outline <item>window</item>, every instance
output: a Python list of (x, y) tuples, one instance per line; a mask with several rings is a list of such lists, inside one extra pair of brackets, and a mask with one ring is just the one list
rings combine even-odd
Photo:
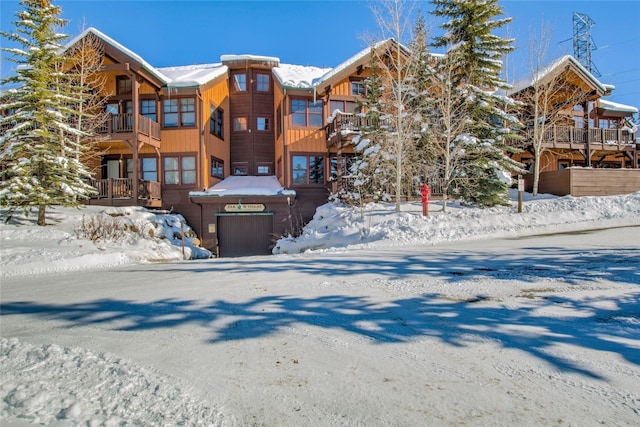
[(211, 176), (217, 178), (223, 179), (224, 177), (224, 162), (221, 160), (212, 156), (211, 159)]
[(223, 139), (223, 129), (224, 125), (223, 121), (224, 113), (221, 108), (215, 108), (211, 107), (210, 128), (210, 133), (222, 139)]
[(366, 89), (363, 81), (361, 80), (354, 80), (352, 81), (351, 82), (351, 95), (356, 96), (365, 96), (366, 94)]
[(318, 101), (314, 102), (306, 99), (294, 99), (291, 100), (291, 118), (293, 126), (316, 127), (322, 127), (323, 122), (322, 117), (322, 101)]
[(168, 157), (164, 157), (164, 185), (192, 185), (196, 183), (196, 161), (195, 156), (172, 156)]
[(181, 126), (195, 126), (195, 98), (184, 98), (180, 100), (180, 110)]
[(247, 90), (246, 81), (246, 77), (247, 77), (245, 73), (235, 73), (237, 74), (233, 74), (233, 87), (235, 91), (245, 91)]
[(258, 117), (257, 120), (257, 130), (260, 131), (270, 131), (271, 127), (270, 118), (266, 117)]
[(281, 134), (282, 132), (282, 110), (280, 105), (278, 105), (277, 112), (277, 119), (276, 117), (277, 123), (276, 122), (277, 127), (277, 134), (278, 138)]
[(272, 173), (272, 168), (273, 164), (269, 162), (270, 163), (258, 163), (257, 168), (257, 175), (271, 175)]
[(248, 175), (248, 166), (247, 162), (234, 162), (232, 165), (232, 174), (235, 175)]
[(140, 111), (142, 115), (152, 120), (157, 122), (156, 104), (155, 100), (140, 100)]
[(333, 114), (334, 110), (338, 110), (344, 113), (352, 113), (359, 112), (360, 108), (355, 101), (331, 100), (330, 103), (330, 113)]
[(171, 99), (169, 100), (163, 100), (163, 123), (164, 127), (178, 127), (178, 99)]
[(324, 184), (324, 165), (325, 161), (324, 157), (309, 155), (294, 155), (292, 158), (292, 184)]
[(243, 117), (235, 117), (234, 120), (234, 131), (247, 131), (248, 129), (248, 122), (247, 117), (241, 116)]
[(195, 126), (195, 98), (185, 98), (167, 99), (163, 100), (163, 127), (190, 127)]
[[(156, 157), (143, 157), (139, 159), (140, 165), (139, 175), (141, 179), (145, 180), (158, 182), (158, 165)], [(127, 158), (126, 161), (127, 174), (127, 178), (133, 178), (133, 158)]]
[(351, 175), (350, 169), (354, 161), (354, 156), (342, 156), (339, 163), (337, 157), (330, 157), (330, 175), (331, 179), (337, 179), (338, 173), (338, 165), (340, 165), (341, 175), (342, 177)]
[(131, 81), (128, 77), (124, 76), (116, 76), (116, 94), (119, 95), (131, 95), (132, 93), (132, 83)]
[(259, 92), (269, 92), (270, 88), (269, 81), (270, 83), (270, 76), (266, 74), (257, 74), (256, 79), (256, 90)]

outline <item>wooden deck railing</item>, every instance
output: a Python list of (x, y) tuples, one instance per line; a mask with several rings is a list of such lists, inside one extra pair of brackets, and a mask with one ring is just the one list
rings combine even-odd
[[(95, 199), (133, 199), (133, 190), (134, 180), (131, 178), (110, 178), (108, 179), (91, 179), (91, 185), (97, 190), (97, 194), (91, 197)], [(161, 200), (161, 187), (159, 182), (146, 180), (138, 180), (138, 198), (141, 200)]]
[[(98, 133), (107, 134), (129, 133), (134, 132), (133, 125), (133, 113), (124, 113), (120, 114), (112, 114), (110, 118), (98, 129)], [(138, 115), (138, 127), (137, 131), (142, 134), (160, 141), (160, 124), (142, 115)]]
[(389, 128), (393, 124), (389, 118), (377, 118), (375, 119), (369, 116), (359, 114), (338, 112), (334, 115), (334, 119), (325, 127), (327, 141), (332, 140), (335, 136), (340, 135), (346, 132), (357, 132), (364, 129), (375, 127)]
[[(596, 128), (586, 129), (567, 126), (554, 126), (546, 129), (543, 135), (543, 143), (551, 145), (558, 144), (593, 144), (607, 146), (635, 145), (634, 135), (630, 130), (624, 129), (612, 129)], [(531, 138), (533, 134), (533, 130), (529, 128), (525, 130), (525, 142)]]

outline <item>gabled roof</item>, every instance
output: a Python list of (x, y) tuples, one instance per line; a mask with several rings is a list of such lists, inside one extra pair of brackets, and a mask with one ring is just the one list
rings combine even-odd
[[(274, 75), (283, 87), (291, 88), (306, 89), (310, 90), (331, 84), (342, 79), (344, 74), (348, 75), (352, 73), (360, 66), (369, 62), (369, 56), (372, 49), (377, 50), (383, 47), (387, 48), (396, 43), (394, 39), (386, 39), (363, 49), (345, 61), (334, 68), (324, 68), (296, 65), (282, 64), (278, 67), (273, 68)], [(408, 52), (408, 49), (401, 44), (398, 44), (401, 50)]]
[(158, 68), (154, 67), (144, 60), (142, 57), (93, 27), (89, 27), (71, 40), (64, 46), (66, 51), (88, 34), (92, 34), (99, 39), (113, 51), (126, 58), (128, 62), (134, 63), (156, 79), (161, 86), (177, 88), (184, 88), (197, 86), (201, 86), (226, 73), (228, 68), (221, 64), (205, 64), (185, 66), (167, 67)]
[(105, 44), (110, 46), (132, 60), (132, 61), (136, 63), (146, 71), (155, 77), (161, 82), (165, 84), (169, 81), (169, 79), (148, 63), (139, 55), (135, 53), (116, 41), (93, 27), (89, 27), (68, 42), (63, 48), (67, 50), (90, 33), (97, 37)]
[(606, 85), (602, 83), (575, 58), (570, 55), (565, 55), (553, 61), (541, 69), (537, 74), (528, 76), (528, 77), (514, 84), (511, 94), (520, 92), (533, 86), (536, 82), (543, 81), (568, 67), (572, 69), (599, 92), (600, 96), (610, 93), (614, 87), (610, 85)]

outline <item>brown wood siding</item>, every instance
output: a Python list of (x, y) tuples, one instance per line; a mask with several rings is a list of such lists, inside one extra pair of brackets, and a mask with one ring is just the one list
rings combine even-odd
[[(208, 188), (221, 180), (211, 177), (211, 156), (224, 161), (224, 177), (229, 176), (230, 170), (230, 146), (229, 142), (230, 138), (230, 116), (228, 80), (225, 78), (216, 84), (207, 88), (202, 95), (203, 103), (203, 111), (202, 117), (205, 151), (203, 154), (203, 162), (205, 170), (203, 187)], [(211, 107), (223, 109), (223, 140), (210, 133)]]
[[(262, 69), (258, 70), (249, 68), (241, 71), (247, 73), (247, 89), (244, 93), (231, 91), (229, 96), (230, 114), (230, 121), (233, 121), (234, 117), (246, 117), (248, 130), (240, 132), (231, 131), (230, 138), (230, 163), (244, 163), (248, 165), (248, 175), (257, 175), (257, 164), (270, 164), (275, 173), (274, 104), (273, 81), (269, 92), (257, 92), (256, 87), (257, 74), (269, 74), (272, 81), (271, 74)], [(271, 131), (257, 131), (257, 117), (268, 117), (271, 121)]]
[[(640, 191), (640, 169), (604, 169), (582, 168), (572, 168), (548, 172), (542, 172), (540, 175), (539, 192), (545, 194), (581, 196), (601, 196), (627, 194)], [(532, 185), (532, 175), (525, 176), (527, 189), (529, 192)]]

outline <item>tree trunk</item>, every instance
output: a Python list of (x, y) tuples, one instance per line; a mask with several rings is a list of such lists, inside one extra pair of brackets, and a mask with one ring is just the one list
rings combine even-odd
[(40, 204), (38, 210), (38, 216), (37, 225), (41, 226), (45, 226), (46, 224), (45, 216), (46, 210), (46, 205)]

